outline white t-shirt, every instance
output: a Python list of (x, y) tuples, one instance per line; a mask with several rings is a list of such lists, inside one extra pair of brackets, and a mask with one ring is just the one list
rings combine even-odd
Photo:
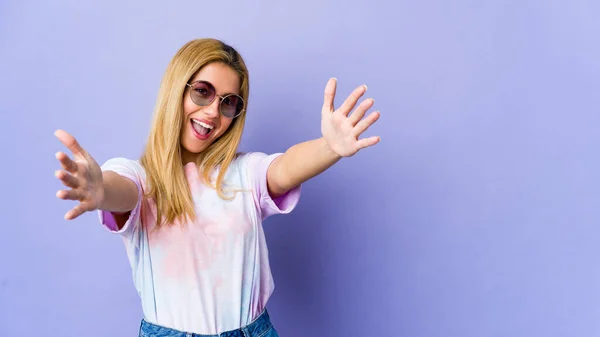
[(156, 208), (154, 201), (142, 198), (142, 193), (146, 188), (146, 176), (143, 168), (138, 161), (121, 158), (110, 159), (102, 166), (102, 170), (111, 170), (134, 181), (138, 187), (138, 202), (125, 225), (118, 231), (113, 215), (109, 212), (99, 211), (100, 221), (110, 231), (119, 234), (123, 239), (132, 271), (133, 281), (141, 300), (144, 317), (149, 322), (179, 330), (201, 334), (215, 334), (245, 326), (262, 313), (274, 288), (269, 262), (268, 251), (261, 222), (270, 215), (290, 213), (295, 207), (300, 197), (300, 186), (273, 201), (267, 190), (266, 176), (269, 165), (279, 154), (268, 155), (256, 152), (241, 155), (232, 162), (225, 177), (225, 187), (246, 189), (250, 192), (238, 192), (233, 200), (222, 200), (214, 189), (202, 183), (197, 167), (194, 163), (185, 164), (185, 172), (195, 205), (196, 221), (183, 224), (179, 223), (155, 229)]

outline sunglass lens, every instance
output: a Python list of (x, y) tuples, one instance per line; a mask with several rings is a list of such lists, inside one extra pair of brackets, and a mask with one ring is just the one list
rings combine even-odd
[(229, 95), (224, 98), (221, 103), (221, 110), (222, 114), (228, 117), (232, 118), (236, 116), (242, 111), (244, 103), (242, 98), (236, 95)]
[(191, 93), (191, 97), (194, 102), (195, 103), (201, 106), (205, 106), (211, 103), (215, 96), (215, 89), (210, 83), (206, 82), (196, 82), (192, 84)]

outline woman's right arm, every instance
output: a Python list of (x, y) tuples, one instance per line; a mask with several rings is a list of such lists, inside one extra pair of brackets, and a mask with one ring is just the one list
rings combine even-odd
[(131, 211), (136, 206), (138, 199), (138, 189), (135, 183), (131, 180), (122, 176), (115, 172), (111, 171), (103, 171), (103, 178), (104, 198), (99, 208), (101, 210), (109, 211), (115, 213), (125, 213)]
[(57, 191), (57, 197), (64, 200), (75, 200), (80, 202), (65, 214), (65, 219), (71, 220), (88, 211), (103, 210), (114, 213), (120, 227), (124, 224), (130, 211), (136, 206), (138, 199), (138, 189), (135, 183), (129, 179), (111, 171), (102, 172), (101, 168), (90, 154), (80, 146), (74, 137), (62, 130), (57, 130), (54, 135), (73, 153), (73, 159), (63, 152), (58, 152), (56, 156), (63, 169), (56, 172), (56, 176), (68, 189)]

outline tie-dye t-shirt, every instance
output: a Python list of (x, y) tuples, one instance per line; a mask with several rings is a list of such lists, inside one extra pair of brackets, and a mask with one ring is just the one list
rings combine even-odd
[(255, 152), (238, 156), (231, 164), (225, 177), (225, 189), (241, 188), (248, 191), (237, 193), (233, 200), (222, 200), (215, 190), (202, 182), (195, 164), (190, 162), (184, 168), (195, 206), (196, 220), (185, 224), (177, 223), (155, 229), (156, 210), (154, 201), (141, 197), (147, 188), (145, 171), (138, 161), (122, 158), (111, 159), (102, 165), (102, 170), (111, 170), (134, 181), (138, 187), (138, 202), (125, 225), (119, 231), (111, 212), (99, 211), (100, 221), (110, 231), (122, 236), (132, 270), (133, 282), (140, 296), (144, 318), (149, 322), (183, 331), (205, 334), (213, 334), (238, 328), (249, 323), (261, 313), (274, 289), (262, 221), (270, 215), (289, 213), (296, 205), (300, 196), (300, 186), (273, 201), (267, 190), (266, 176), (269, 165), (279, 154), (268, 155)]

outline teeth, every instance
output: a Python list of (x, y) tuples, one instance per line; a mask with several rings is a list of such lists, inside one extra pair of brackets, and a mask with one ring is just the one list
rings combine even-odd
[(194, 119), (192, 119), (193, 122), (205, 128), (213, 130), (213, 126), (200, 121), (198, 121)]

